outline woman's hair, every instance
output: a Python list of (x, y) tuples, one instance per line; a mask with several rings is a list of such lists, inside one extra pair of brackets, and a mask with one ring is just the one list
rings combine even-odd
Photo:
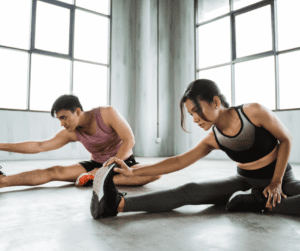
[(203, 120), (208, 121), (204, 115), (198, 101), (207, 101), (210, 105), (213, 101), (214, 96), (218, 96), (220, 98), (221, 102), (221, 103), (225, 108), (229, 108), (229, 104), (226, 100), (226, 97), (222, 94), (221, 93), (219, 88), (216, 83), (210, 80), (206, 79), (198, 79), (189, 84), (183, 96), (180, 101), (181, 119), (181, 126), (184, 131), (187, 132), (185, 124), (185, 112), (184, 105), (188, 98), (192, 101), (196, 108), (196, 111)]
[(52, 107), (51, 112), (51, 116), (54, 117), (54, 113), (58, 113), (61, 110), (70, 110), (73, 114), (77, 108), (79, 108), (83, 111), (82, 105), (81, 104), (77, 96), (73, 95), (61, 95), (61, 96), (57, 98)]

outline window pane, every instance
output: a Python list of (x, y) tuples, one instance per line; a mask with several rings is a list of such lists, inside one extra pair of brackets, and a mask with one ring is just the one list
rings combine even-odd
[(30, 47), (30, 41), (31, 19), (31, 0), (0, 0), (0, 44), (6, 46), (15, 47), (28, 50)]
[(75, 17), (75, 39), (74, 54), (75, 58), (91, 61), (102, 63), (108, 63), (108, 34), (109, 19), (101, 16), (78, 10), (76, 10)]
[(239, 63), (235, 65), (235, 94), (236, 105), (247, 103), (251, 103), (256, 102), (261, 104), (272, 110), (275, 109), (275, 84), (274, 61), (274, 56), (265, 58)]
[(263, 0), (233, 0), (233, 9), (236, 10), (250, 5), (261, 1)]
[(198, 22), (202, 22), (207, 20), (212, 19), (219, 16), (229, 13), (230, 9), (229, 2), (229, 0), (220, 0), (216, 1), (206, 0), (198, 0)]
[(104, 14), (108, 15), (110, 12), (109, 7), (110, 9), (110, 0), (87, 0), (76, 0), (76, 6), (78, 6), (87, 9)]
[(16, 51), (5, 49), (0, 49), (0, 107), (4, 108), (21, 109), (27, 109), (27, 94), (28, 72), (28, 53)]
[(237, 57), (241, 57), (259, 53), (272, 50), (272, 39), (271, 10), (269, 5), (264, 7), (236, 16), (236, 39)]
[(70, 66), (71, 64), (69, 60), (47, 56), (32, 54), (31, 78), (31, 82), (30, 109), (35, 110), (50, 111), (53, 103), (60, 95), (66, 94), (70, 94)]
[(80, 100), (84, 110), (88, 110), (100, 106), (107, 105), (107, 77), (108, 69), (106, 66), (102, 66), (85, 63), (79, 62), (74, 62), (73, 94), (78, 96)]
[(69, 35), (70, 11), (69, 9), (42, 2), (38, 1), (37, 3), (36, 26), (35, 48), (55, 52), (65, 54), (69, 54)]
[(199, 53), (199, 64), (200, 68), (202, 68), (214, 65), (225, 63), (231, 61), (231, 48), (230, 41), (231, 43), (230, 34), (230, 21), (228, 17), (198, 27)]
[(279, 55), (279, 76), (280, 94), (279, 92), (280, 100), (280, 109), (296, 108), (300, 108), (299, 89), (300, 91), (300, 75), (299, 71), (300, 67), (300, 51), (295, 52), (283, 54)]
[(228, 103), (231, 105), (231, 66), (229, 65), (225, 66), (207, 70), (201, 71), (198, 74), (198, 78), (203, 79), (209, 79), (213, 81), (217, 84), (220, 89), (222, 94), (226, 97)]
[(278, 27), (278, 44), (279, 50), (283, 50), (292, 48), (296, 47), (300, 47), (300, 30), (299, 32), (300, 16), (299, 14), (300, 10), (300, 0), (277, 0)]

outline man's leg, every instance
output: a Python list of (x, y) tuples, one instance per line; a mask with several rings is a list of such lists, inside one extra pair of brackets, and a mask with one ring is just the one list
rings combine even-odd
[(77, 177), (81, 174), (86, 172), (85, 168), (78, 164), (67, 166), (54, 166), (49, 168), (43, 169), (38, 169), (17, 174), (13, 175), (9, 175), (5, 177), (0, 176), (0, 188), (14, 186), (34, 186), (43, 184), (47, 183), (51, 181), (68, 181), (72, 182), (76, 181)]
[[(133, 186), (144, 185), (154, 181), (160, 178), (161, 176), (162, 175), (150, 176), (143, 176), (127, 177), (123, 175), (119, 174), (118, 174), (113, 177), (113, 181), (115, 185)], [(144, 166), (144, 164), (137, 164), (133, 166), (130, 167), (133, 168), (138, 168), (142, 166)]]

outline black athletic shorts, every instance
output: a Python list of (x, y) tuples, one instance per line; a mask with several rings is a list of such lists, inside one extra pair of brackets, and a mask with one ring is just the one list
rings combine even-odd
[[(87, 172), (89, 172), (95, 169), (96, 168), (101, 168), (103, 165), (103, 163), (100, 163), (93, 160), (89, 160), (91, 161), (87, 161), (79, 162), (80, 166), (81, 165), (85, 168)], [(133, 155), (132, 154), (129, 158), (124, 161), (126, 164), (126, 165), (130, 167), (134, 165), (139, 164), (135, 159)]]

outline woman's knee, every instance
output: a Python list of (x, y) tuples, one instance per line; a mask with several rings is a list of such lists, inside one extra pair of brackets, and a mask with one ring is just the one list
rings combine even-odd
[(293, 180), (293, 181), (286, 183), (285, 182), (282, 186), (283, 193), (287, 195), (288, 196), (292, 196), (299, 195), (300, 193), (300, 181), (298, 180)]
[(185, 193), (189, 195), (200, 194), (198, 193), (202, 190), (203, 192), (203, 187), (199, 184), (195, 182), (192, 182), (188, 183), (179, 187), (180, 191), (181, 190)]

